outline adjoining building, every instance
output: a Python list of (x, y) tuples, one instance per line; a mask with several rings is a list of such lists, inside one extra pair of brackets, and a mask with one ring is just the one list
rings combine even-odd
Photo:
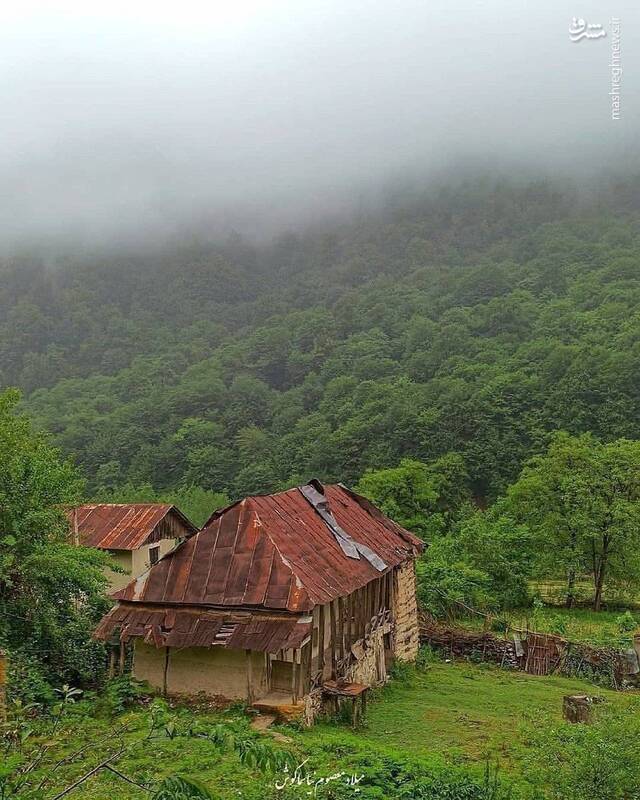
[(206, 694), (244, 700), (270, 710), (297, 708), (310, 721), (329, 695), (359, 693), (366, 688), (384, 682), (393, 659), (413, 660), (419, 647), (414, 560), (424, 547), (422, 541), (386, 517), (367, 500), (340, 484), (324, 487), (315, 479), (305, 486), (270, 495), (248, 497), (213, 514), (203, 529), (165, 556), (147, 572), (114, 595), (119, 603), (102, 619), (95, 636), (109, 642), (134, 643), (133, 674), (168, 694)]
[(107, 574), (112, 592), (121, 589), (156, 563), (180, 541), (196, 533), (198, 529), (176, 506), (169, 504), (87, 504), (66, 510), (74, 544), (97, 548), (109, 552), (123, 573), (108, 570)]

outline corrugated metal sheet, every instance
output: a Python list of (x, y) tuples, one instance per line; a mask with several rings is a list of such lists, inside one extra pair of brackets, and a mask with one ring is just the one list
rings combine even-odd
[[(271, 495), (249, 497), (213, 515), (204, 529), (161, 560), (144, 576), (113, 595), (117, 599), (157, 603), (221, 606), (258, 606), (295, 612), (311, 610), (314, 606), (347, 595), (381, 575), (366, 558), (354, 559), (346, 556), (332, 531), (298, 488)], [(316, 483), (325, 493), (330, 510), (340, 527), (354, 539), (372, 550), (391, 568), (415, 556), (422, 548), (422, 542), (383, 515), (367, 501), (340, 485), (324, 487)]]
[(159, 608), (138, 603), (121, 603), (104, 617), (94, 634), (96, 638), (109, 641), (115, 638), (125, 642), (133, 638), (141, 638), (146, 642), (157, 647), (218, 647), (274, 653), (284, 649), (300, 647), (311, 631), (312, 620), (310, 616), (275, 615), (262, 612), (239, 612), (217, 611), (194, 608), (183, 609)]
[(73, 532), (77, 526), (79, 540), (82, 545), (103, 549), (135, 550), (145, 544), (164, 538), (179, 538), (193, 534), (198, 530), (176, 507), (170, 504), (87, 504), (65, 511)]

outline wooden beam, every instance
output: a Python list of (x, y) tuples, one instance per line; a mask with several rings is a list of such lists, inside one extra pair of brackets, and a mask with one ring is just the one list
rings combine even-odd
[(337, 601), (331, 601), (329, 605), (330, 615), (330, 619), (331, 639), (330, 643), (331, 655), (331, 676), (333, 680), (337, 680), (336, 667), (336, 660), (338, 644), (338, 638), (337, 622), (336, 615), (337, 617), (336, 609)]
[(247, 684), (247, 699), (250, 704), (254, 701), (253, 682), (253, 670), (252, 655), (251, 650), (247, 649), (245, 650), (246, 662)]
[(341, 659), (343, 659), (345, 655), (345, 642), (344, 625), (345, 619), (344, 602), (344, 598), (340, 597), (338, 599), (338, 651)]
[(372, 616), (375, 616), (380, 611), (381, 605), (382, 581), (384, 580), (384, 576), (379, 577), (375, 583), (374, 604), (374, 608)]
[(163, 695), (165, 696), (167, 695), (168, 679), (168, 675), (170, 656), (170, 647), (165, 647), (165, 660), (163, 678)]
[(323, 673), (325, 664), (325, 636), (326, 614), (326, 608), (323, 604), (319, 609), (318, 636), (318, 656), (317, 667), (319, 672)]
[(309, 641), (301, 650), (300, 684), (300, 696), (303, 697), (310, 691), (311, 677), (312, 641)]
[(297, 649), (294, 649), (293, 652), (292, 675), (292, 699), (294, 704), (297, 703), (298, 696), (297, 655)]

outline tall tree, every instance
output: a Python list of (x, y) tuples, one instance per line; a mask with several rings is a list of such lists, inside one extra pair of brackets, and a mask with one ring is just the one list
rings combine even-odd
[(571, 607), (575, 601), (575, 583), (580, 575), (589, 574), (593, 584), (593, 609), (600, 610), (606, 584), (640, 580), (640, 442), (622, 439), (604, 444), (589, 434), (578, 436), (559, 433), (553, 439), (546, 453), (529, 461), (517, 482), (508, 490), (505, 505), (516, 518), (527, 523), (537, 536), (540, 566), (551, 575), (561, 570), (566, 578), (566, 604)]
[(365, 472), (357, 486), (357, 490), (370, 499), (386, 514), (400, 524), (428, 541), (449, 531), (454, 517), (468, 499), (467, 483), (468, 479), (463, 460), (458, 454), (450, 453), (429, 464), (409, 459), (403, 459), (397, 467)]
[(90, 641), (91, 628), (106, 606), (105, 583), (102, 566), (106, 564), (106, 557), (91, 549), (74, 546), (69, 540), (69, 528), (62, 507), (79, 499), (82, 485), (77, 472), (70, 462), (62, 460), (45, 436), (34, 431), (28, 419), (16, 412), (19, 395), (14, 390), (0, 394), (0, 644), (12, 651), (21, 652), (40, 663), (47, 677), (69, 680), (89, 680), (100, 666), (99, 647)]

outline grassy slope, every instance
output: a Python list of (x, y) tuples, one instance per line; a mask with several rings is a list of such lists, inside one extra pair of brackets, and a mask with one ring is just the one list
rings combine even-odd
[[(394, 681), (382, 690), (378, 701), (371, 704), (365, 729), (357, 733), (357, 741), (393, 747), (413, 756), (439, 755), (451, 763), (483, 763), (486, 758), (497, 760), (508, 770), (518, 771), (524, 723), (543, 714), (560, 721), (563, 695), (577, 693), (600, 694), (613, 703), (626, 703), (628, 696), (598, 688), (579, 680), (557, 677), (537, 677), (502, 670), (485, 665), (434, 663), (425, 671), (417, 671), (403, 681)], [(323, 723), (302, 736), (313, 741), (332, 735), (331, 727)]]
[[(311, 755), (309, 766), (321, 775), (362, 765), (368, 751), (374, 761), (388, 755), (391, 759), (414, 758), (437, 770), (441, 764), (463, 765), (480, 774), (487, 758), (499, 762), (517, 783), (523, 775), (523, 723), (541, 715), (559, 721), (563, 694), (596, 691), (617, 705), (629, 702), (629, 696), (603, 690), (581, 681), (554, 677), (538, 678), (483, 665), (432, 663), (424, 670), (407, 669), (406, 674), (377, 692), (369, 708), (367, 724), (356, 732), (345, 726), (324, 722), (307, 731), (284, 729), (300, 762)], [(235, 752), (222, 753), (208, 741), (179, 735), (176, 739), (160, 738), (144, 744), (119, 760), (118, 768), (139, 782), (178, 772), (197, 778), (216, 791), (221, 800), (258, 800), (282, 795), (274, 790), (274, 777), (242, 764)], [(91, 747), (84, 755), (56, 772), (44, 796), (50, 797), (102, 759), (117, 744), (113, 736), (101, 742), (113, 724), (81, 714), (68, 726), (68, 739), (49, 753), (46, 762), (53, 763), (91, 741)], [(105, 772), (87, 782), (77, 795), (93, 800), (133, 800), (146, 795), (135, 787), (122, 782)], [(195, 721), (199, 728), (229, 721), (237, 732), (248, 734), (248, 720), (239, 712), (196, 714), (185, 708), (172, 714), (180, 731)], [(125, 738), (143, 740), (148, 724), (148, 711), (141, 709), (122, 715), (116, 724), (128, 721), (134, 728)], [(266, 741), (280, 747), (269, 736)]]

